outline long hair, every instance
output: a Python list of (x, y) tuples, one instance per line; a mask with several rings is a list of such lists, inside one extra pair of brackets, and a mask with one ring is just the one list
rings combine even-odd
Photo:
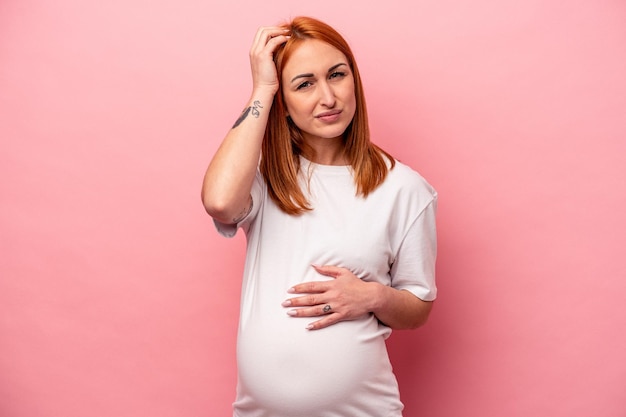
[(279, 82), (279, 88), (274, 98), (263, 140), (260, 166), (260, 170), (267, 184), (269, 195), (282, 211), (288, 214), (296, 215), (312, 209), (297, 181), (300, 167), (299, 155), (311, 153), (312, 149), (307, 146), (299, 129), (286, 115), (282, 86), (282, 72), (293, 52), (303, 42), (308, 39), (320, 40), (336, 48), (345, 55), (354, 78), (355, 86), (356, 108), (353, 119), (343, 135), (344, 153), (352, 169), (357, 195), (365, 197), (383, 182), (389, 170), (394, 167), (395, 161), (393, 157), (370, 141), (370, 134), (365, 99), (360, 75), (352, 52), (347, 42), (336, 30), (321, 21), (307, 17), (296, 17), (292, 21), (281, 26), (289, 31), (290, 39), (275, 51), (274, 56)]

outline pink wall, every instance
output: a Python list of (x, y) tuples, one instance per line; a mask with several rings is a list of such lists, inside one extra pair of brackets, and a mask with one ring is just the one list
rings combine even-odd
[(224, 2), (115, 0), (101, 3), (76, 0), (3, 0), (0, 9), (0, 415), (10, 417), (61, 416), (65, 417), (228, 416), (235, 386), (234, 350), (244, 238), (227, 241), (217, 236), (199, 201), (199, 189), (204, 167), (249, 95), (248, 47), (257, 26), (301, 14), (315, 15), (338, 27), (353, 44), (364, 78), (376, 141), (423, 173), (440, 192), (439, 298), (429, 324), (417, 332), (395, 332), (389, 345), (409, 417), (624, 416), (626, 412), (626, 306), (626, 232), (626, 5), (622, 0), (430, 1), (344, 2), (320, 0), (298, 8), (290, 0)]

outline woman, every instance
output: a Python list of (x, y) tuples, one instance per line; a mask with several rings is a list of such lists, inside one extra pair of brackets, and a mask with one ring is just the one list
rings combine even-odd
[(247, 106), (224, 139), (206, 171), (202, 192), (203, 203), (220, 233), (230, 238), (241, 227), (248, 238), (238, 339), (238, 387), (234, 410), (235, 417), (397, 417), (403, 414), (397, 384), (388, 359), (385, 342), (392, 329), (416, 328), (426, 321), (436, 294), (434, 271), (436, 251), (435, 214), (436, 192), (416, 173), (370, 142), (366, 109), (360, 77), (352, 52), (343, 38), (332, 27), (311, 18), (300, 17), (283, 26), (259, 28), (250, 52), (254, 88)]

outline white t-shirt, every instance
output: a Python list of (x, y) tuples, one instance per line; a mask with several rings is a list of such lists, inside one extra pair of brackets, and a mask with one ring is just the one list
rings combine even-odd
[(294, 297), (286, 291), (297, 283), (331, 279), (317, 273), (310, 265), (330, 265), (348, 268), (359, 278), (410, 291), (422, 300), (430, 301), (436, 298), (435, 275), (436, 241), (435, 218), (437, 193), (417, 172), (398, 162), (381, 185), (366, 198), (355, 196), (355, 187), (350, 167), (317, 165), (301, 158), (300, 179), (313, 210), (297, 216), (284, 214), (270, 198), (263, 178), (258, 171), (252, 190), (253, 210), (241, 223), (235, 225), (215, 224), (222, 235), (231, 237), (240, 226), (247, 235), (247, 253), (243, 279), (237, 352), (238, 368), (238, 387), (234, 410), (235, 417), (400, 417), (403, 408), (384, 342), (392, 330), (379, 322), (372, 313), (355, 320), (342, 322), (314, 332), (305, 329), (307, 324), (320, 318), (294, 318), (286, 314), (288, 309), (280, 305), (285, 299)]

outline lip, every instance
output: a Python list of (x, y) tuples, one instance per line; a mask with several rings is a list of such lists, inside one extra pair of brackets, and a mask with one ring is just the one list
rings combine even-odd
[(331, 111), (324, 112), (319, 114), (315, 116), (316, 118), (325, 122), (332, 122), (337, 120), (341, 114), (343, 110), (329, 110)]

